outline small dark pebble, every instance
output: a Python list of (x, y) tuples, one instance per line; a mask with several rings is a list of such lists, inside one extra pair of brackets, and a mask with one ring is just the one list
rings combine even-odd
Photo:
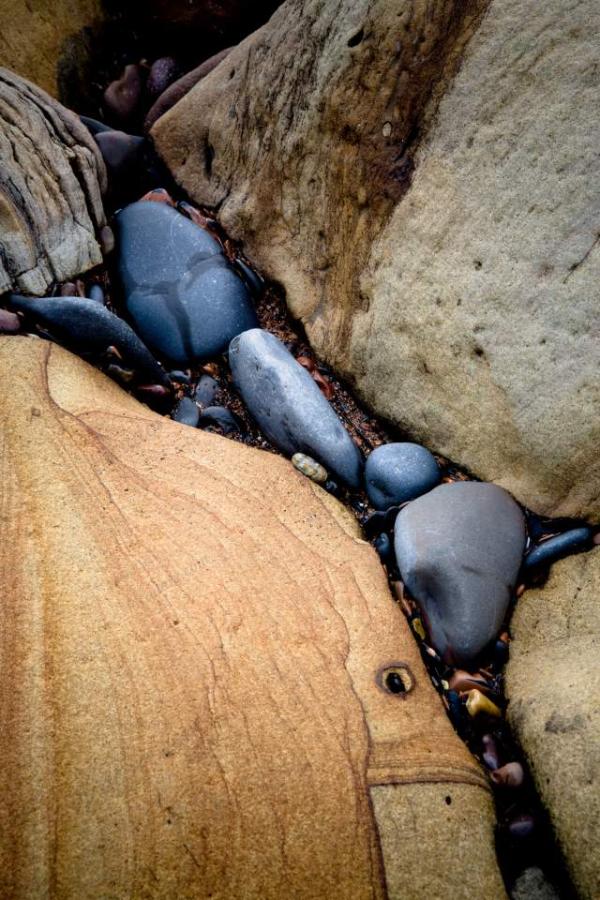
[(21, 320), (17, 314), (8, 310), (0, 309), (0, 333), (7, 334), (14, 334), (20, 331), (21, 325)]
[(171, 415), (172, 419), (177, 422), (194, 428), (197, 427), (200, 417), (200, 411), (196, 403), (190, 397), (184, 396), (177, 404)]
[(95, 140), (99, 147), (107, 169), (111, 186), (113, 181), (121, 181), (134, 175), (141, 161), (145, 142), (144, 138), (128, 134), (119, 130), (112, 130), (107, 132), (101, 132), (95, 135)]
[(502, 760), (498, 743), (492, 734), (484, 734), (482, 737), (482, 759), (487, 768), (493, 771), (498, 769), (500, 767)]
[(464, 734), (467, 726), (467, 715), (464, 707), (457, 692), (449, 689), (445, 694), (445, 696), (448, 706), (448, 710), (449, 716), (455, 728), (460, 735)]
[(523, 571), (530, 571), (542, 565), (548, 565), (568, 555), (588, 549), (592, 543), (593, 534), (592, 529), (586, 526), (569, 530), (546, 540), (534, 547), (525, 557), (523, 563)]
[(106, 373), (115, 380), (123, 384), (129, 384), (135, 380), (135, 373), (132, 369), (127, 369), (115, 363), (110, 363), (106, 369)]
[(111, 226), (106, 225), (101, 228), (99, 235), (99, 241), (103, 255), (108, 255), (115, 249), (115, 236)]
[(169, 378), (171, 381), (183, 384), (189, 384), (191, 381), (191, 377), (189, 373), (182, 370), (174, 370), (169, 373)]
[(394, 560), (393, 544), (388, 534), (383, 531), (375, 540), (373, 544), (383, 563), (387, 563)]
[(139, 105), (144, 85), (143, 68), (135, 63), (126, 66), (120, 78), (112, 82), (104, 92), (104, 105), (111, 119), (122, 124), (134, 117)]
[(172, 57), (162, 57), (154, 61), (151, 67), (146, 85), (147, 92), (153, 101), (159, 96), (176, 80), (182, 75), (181, 70), (176, 60)]
[(323, 486), (326, 491), (331, 494), (335, 497), (339, 497), (341, 493), (340, 485), (333, 479), (328, 479)]
[(518, 840), (528, 839), (533, 833), (535, 829), (535, 821), (532, 815), (528, 814), (521, 814), (512, 819), (507, 825), (507, 830), (510, 836)]
[(105, 296), (103, 288), (98, 283), (91, 285), (88, 291), (88, 298), (103, 305), (105, 304)]
[(217, 381), (209, 375), (204, 374), (200, 378), (194, 392), (194, 398), (197, 404), (204, 408), (210, 407), (219, 389), (219, 385)]
[(507, 662), (509, 657), (509, 644), (505, 641), (499, 638), (495, 642), (492, 653), (492, 664), (495, 671), (501, 670)]
[(100, 121), (93, 118), (81, 115), (80, 118), (81, 122), (86, 126), (92, 135), (96, 135), (102, 132), (109, 132), (113, 130), (111, 127)]
[(206, 408), (201, 412), (198, 423), (200, 428), (205, 429), (212, 426), (220, 429), (223, 434), (242, 432), (243, 428), (243, 423), (232, 411), (224, 407), (215, 406)]
[(262, 294), (265, 286), (262, 278), (241, 259), (236, 259), (234, 262), (234, 266), (236, 267), (251, 293), (255, 298), (259, 298)]

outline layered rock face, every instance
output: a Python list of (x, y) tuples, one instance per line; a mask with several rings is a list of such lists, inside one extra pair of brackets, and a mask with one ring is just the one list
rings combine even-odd
[(32, 338), (1, 338), (0, 345), (3, 480), (0, 555), (3, 588), (1, 646), (3, 700), (0, 706), (0, 894), (16, 898), (59, 894), (66, 897), (297, 897), (408, 898), (456, 896), (478, 900), (505, 896), (493, 848), (493, 811), (485, 776), (453, 730), (432, 687), (404, 617), (392, 601), (383, 568), (346, 510), (285, 460), (170, 421), (149, 411), (88, 365), (57, 346)]
[(284, 285), (291, 311), (303, 321), (314, 347), (349, 377), (370, 406), (420, 441), (500, 485), (540, 513), (598, 518), (600, 511), (599, 409), (600, 387), (598, 206), (600, 201), (600, 88), (597, 63), (600, 8), (591, 0), (569, 7), (557, 0), (542, 4), (514, 0), (442, 5), (385, 0), (349, 0), (321, 4), (289, 0), (262, 29), (239, 46), (152, 129), (157, 146), (179, 182), (196, 200), (219, 206), (221, 220), (266, 272)]
[(600, 859), (598, 853), (600, 837), (600, 673), (598, 662), (600, 651), (600, 549), (556, 563), (546, 585), (542, 588), (527, 591), (517, 605), (511, 624), (514, 638), (506, 675), (509, 720), (525, 752), (540, 795), (546, 806), (578, 892), (587, 900), (597, 897), (600, 883)]

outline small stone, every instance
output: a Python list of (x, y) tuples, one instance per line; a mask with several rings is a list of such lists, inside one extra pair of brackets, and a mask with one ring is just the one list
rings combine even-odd
[(210, 407), (213, 403), (215, 397), (219, 389), (219, 383), (209, 375), (202, 375), (197, 384), (194, 394), (194, 398), (196, 402), (200, 407), (205, 408)]
[(468, 692), (466, 703), (466, 707), (467, 711), (471, 717), (475, 717), (483, 715), (489, 716), (495, 718), (500, 718), (502, 714), (501, 709), (487, 697), (479, 689), (474, 689)]
[(60, 290), (59, 293), (61, 297), (73, 297), (78, 295), (77, 286), (72, 282), (66, 282), (60, 286)]
[(457, 669), (452, 674), (449, 680), (449, 687), (454, 690), (460, 693), (469, 691), (475, 689), (479, 689), (485, 692), (488, 687), (486, 681), (482, 676), (471, 674), (463, 670)]
[(259, 298), (262, 294), (264, 290), (264, 282), (260, 276), (241, 259), (236, 259), (234, 262), (235, 267), (238, 269), (243, 279), (250, 291), (255, 298)]
[(155, 99), (161, 94), (175, 81), (180, 77), (181, 71), (177, 61), (172, 57), (167, 56), (155, 60), (150, 69), (146, 85), (146, 89), (151, 98)]
[(341, 494), (341, 490), (340, 487), (336, 481), (332, 479), (328, 479), (324, 485), (324, 489), (333, 496), (338, 498)]
[(187, 425), (194, 428), (198, 426), (200, 415), (200, 410), (194, 401), (189, 397), (183, 396), (177, 404), (170, 417), (175, 421), (181, 424)]
[(520, 840), (528, 838), (531, 836), (535, 828), (535, 821), (532, 815), (528, 814), (521, 814), (512, 819), (507, 825), (507, 829), (511, 837)]
[(55, 334), (85, 352), (103, 353), (113, 344), (120, 356), (141, 374), (163, 384), (169, 384), (166, 374), (147, 348), (127, 323), (92, 299), (68, 297), (41, 298), (25, 297), (13, 294), (9, 299), (13, 308), (26, 314)]
[(131, 64), (126, 66), (120, 78), (112, 82), (104, 92), (104, 105), (112, 118), (122, 124), (133, 118), (138, 108), (141, 99), (144, 83), (143, 70), (141, 66), (135, 64)]
[(393, 551), (393, 545), (389, 535), (385, 533), (380, 533), (373, 543), (375, 549), (380, 557), (381, 561), (385, 564), (393, 561), (394, 556)]
[(0, 333), (7, 334), (15, 334), (19, 332), (21, 328), (21, 320), (15, 313), (4, 309), (0, 309)]
[(360, 451), (309, 374), (275, 336), (257, 327), (234, 338), (229, 347), (229, 359), (234, 382), (249, 411), (269, 440), (284, 453), (291, 457), (295, 453), (300, 452), (312, 456), (347, 484), (356, 488), (360, 486), (362, 463)]
[(211, 427), (216, 427), (225, 435), (243, 431), (243, 424), (239, 418), (230, 410), (224, 407), (216, 406), (204, 409), (201, 413), (199, 419), (199, 427), (203, 429)]
[(109, 177), (111, 186), (116, 182), (120, 184), (125, 179), (129, 179), (136, 175), (141, 162), (145, 141), (142, 137), (131, 135), (119, 130), (101, 131), (94, 137), (99, 147), (105, 163)]
[(412, 500), (430, 490), (439, 484), (441, 474), (436, 460), (426, 448), (414, 443), (391, 443), (379, 446), (368, 456), (365, 467), (365, 479), (367, 493), (375, 509), (385, 510), (389, 507)]
[(500, 630), (519, 574), (525, 540), (524, 520), (520, 508), (506, 491), (496, 485), (474, 482), (458, 482), (441, 485), (410, 503), (399, 512), (395, 526), (395, 552), (400, 573), (408, 591), (421, 608), (431, 641), (446, 663), (468, 668)]
[(106, 256), (113, 252), (115, 245), (115, 238), (113, 230), (110, 226), (107, 225), (102, 227), (99, 233), (99, 241), (103, 255)]
[(585, 526), (567, 531), (546, 540), (534, 547), (525, 557), (523, 563), (523, 570), (530, 571), (542, 565), (549, 565), (562, 558), (574, 553), (586, 550), (591, 547), (593, 539), (593, 533), (591, 528)]
[(173, 382), (184, 384), (189, 384), (191, 381), (191, 377), (189, 371), (177, 370), (172, 370), (169, 374), (169, 379)]
[(532, 866), (523, 870), (516, 880), (510, 892), (510, 900), (559, 900), (559, 895), (552, 884), (547, 880), (543, 871), (538, 866)]
[(517, 760), (506, 764), (491, 773), (491, 779), (496, 785), (513, 788), (519, 787), (523, 784), (524, 778), (524, 772), (523, 767)]
[(500, 767), (501, 761), (499, 748), (496, 740), (493, 735), (489, 734), (482, 735), (482, 759), (487, 768), (491, 770), (496, 770)]
[(150, 348), (174, 364), (185, 367), (223, 352), (234, 336), (258, 324), (248, 291), (221, 251), (219, 243), (207, 232), (166, 204), (139, 201), (126, 207), (116, 217), (119, 242), (118, 269), (125, 295), (125, 305), (136, 329)]
[(95, 302), (105, 305), (105, 295), (102, 286), (96, 283), (89, 288), (88, 293), (89, 298)]
[(328, 478), (328, 474), (325, 468), (318, 463), (313, 458), (302, 453), (296, 453), (292, 456), (291, 461), (295, 468), (307, 477), (319, 484), (324, 484)]

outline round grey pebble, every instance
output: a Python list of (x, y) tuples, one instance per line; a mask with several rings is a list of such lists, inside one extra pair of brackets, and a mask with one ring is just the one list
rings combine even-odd
[(198, 426), (200, 415), (200, 411), (197, 405), (190, 397), (184, 396), (178, 403), (173, 411), (171, 418), (178, 423), (187, 425), (194, 428)]
[(440, 480), (440, 470), (435, 458), (426, 448), (414, 443), (405, 442), (385, 444), (376, 448), (367, 459), (365, 469), (366, 490), (371, 502), (376, 509), (382, 510), (415, 499), (438, 485)]

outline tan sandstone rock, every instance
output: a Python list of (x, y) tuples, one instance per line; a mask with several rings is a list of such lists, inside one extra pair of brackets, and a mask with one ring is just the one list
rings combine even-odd
[(97, 144), (76, 116), (39, 88), (12, 72), (0, 68), (0, 294), (11, 289), (20, 293), (42, 295), (53, 281), (65, 281), (102, 262), (99, 233), (106, 223), (101, 194), (106, 187), (106, 170)]
[[(56, 346), (30, 337), (0, 339), (2, 486), (0, 678), (0, 894), (4, 897), (119, 898), (320, 898), (497, 898), (505, 895), (493, 852), (493, 812), (486, 778), (453, 731), (426, 674), (404, 617), (391, 599), (384, 571), (347, 511), (283, 459), (183, 426), (150, 412), (85, 363)], [(395, 664), (411, 690), (402, 696), (385, 690), (385, 669)], [(469, 862), (475, 845), (479, 864)]]
[(59, 64), (67, 42), (82, 29), (101, 19), (103, 15), (101, 0), (35, 0), (31, 2), (24, 0), (0, 0), (0, 65), (13, 70), (56, 97), (58, 93), (57, 77)]
[(600, 549), (555, 563), (546, 586), (527, 591), (518, 602), (511, 624), (514, 639), (506, 675), (509, 719), (525, 752), (540, 795), (547, 808), (575, 884), (582, 898), (596, 900), (600, 894), (600, 698)]
[(600, 7), (592, 0), (570, 5), (554, 0), (542, 4), (524, 0), (435, 4), (406, 0), (351, 0), (317, 3), (288, 0), (265, 27), (248, 39), (153, 127), (155, 143), (179, 182), (197, 200), (218, 206), (220, 219), (267, 273), (284, 285), (291, 311), (303, 321), (314, 347), (348, 377), (371, 407), (432, 448), (513, 492), (519, 500), (541, 513), (600, 517), (600, 340), (599, 284), (600, 124)]

